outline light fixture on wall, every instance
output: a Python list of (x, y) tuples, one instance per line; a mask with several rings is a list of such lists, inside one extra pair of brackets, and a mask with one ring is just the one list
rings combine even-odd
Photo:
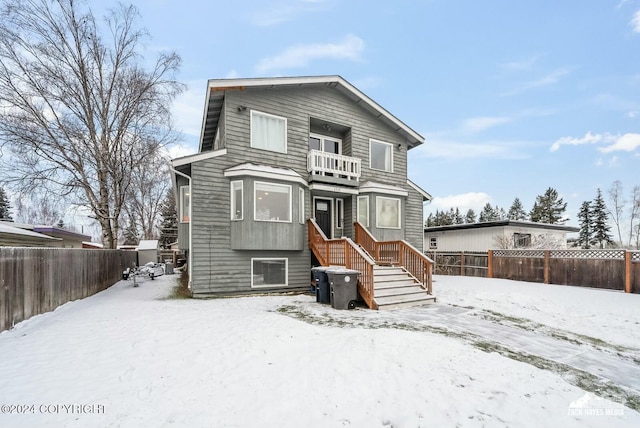
[(322, 128), (327, 131), (331, 131), (331, 126), (328, 124), (326, 123), (322, 125)]
[(247, 110), (247, 107), (243, 105), (237, 105), (239, 106), (237, 108), (238, 112), (243, 112)]
[(397, 146), (398, 150), (402, 150), (402, 144), (400, 143), (399, 142)]

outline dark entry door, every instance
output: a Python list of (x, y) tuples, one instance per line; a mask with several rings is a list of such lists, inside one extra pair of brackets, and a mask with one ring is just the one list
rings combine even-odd
[(328, 238), (332, 238), (331, 221), (332, 216), (331, 213), (331, 201), (324, 199), (314, 199), (314, 211), (316, 222), (320, 228), (325, 234)]

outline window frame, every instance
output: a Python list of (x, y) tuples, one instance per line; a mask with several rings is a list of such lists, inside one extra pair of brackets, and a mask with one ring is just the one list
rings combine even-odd
[(300, 187), (299, 188), (299, 207), (298, 205), (299, 213), (299, 223), (304, 225), (305, 221), (305, 195), (304, 188)]
[[(251, 288), (265, 288), (284, 287), (288, 287), (288, 258), (282, 257), (251, 257)], [(254, 285), (254, 262), (257, 261), (282, 261), (282, 259), (285, 263), (285, 280), (284, 284), (270, 284)]]
[[(184, 185), (180, 187), (179, 193), (180, 197), (180, 224), (186, 224), (190, 223), (192, 213), (191, 212), (191, 196), (190, 185)], [(185, 193), (189, 198), (187, 206), (188, 210), (188, 214), (189, 215), (185, 216)]]
[[(394, 172), (394, 163), (393, 144), (383, 141), (375, 139), (369, 139), (369, 168), (378, 171), (382, 171), (392, 173)], [(382, 169), (376, 168), (372, 166), (372, 144), (381, 144), (389, 147), (390, 157), (390, 169)]]
[[(402, 213), (401, 215), (402, 207), (402, 200), (399, 198), (394, 198), (382, 196), (376, 196), (376, 228), (381, 229), (396, 229), (394, 230), (402, 229)], [(397, 226), (380, 226), (380, 213), (379, 208), (381, 208), (383, 204), (381, 202), (384, 200), (397, 202)]]
[[(363, 225), (365, 227), (369, 227), (370, 221), (370, 211), (369, 196), (367, 195), (365, 196), (358, 196), (357, 199), (357, 221)], [(361, 222), (360, 214), (361, 200), (366, 200), (366, 207), (367, 205), (366, 214), (366, 223), (362, 221)]]
[[(244, 184), (243, 180), (235, 180), (230, 182), (230, 217), (231, 221), (242, 221), (244, 218)], [(237, 201), (235, 197), (235, 192), (234, 185), (237, 185), (239, 182), (240, 186), (239, 189), (241, 193), (240, 198), (240, 218), (235, 218), (236, 207)]]
[[(254, 198), (254, 202), (253, 204), (254, 208), (253, 212), (254, 216), (254, 221), (261, 222), (284, 223), (293, 223), (292, 214), (292, 203), (293, 205), (292, 196), (292, 185), (286, 184), (277, 183), (261, 181), (254, 181), (254, 193), (253, 191)], [(288, 220), (266, 220), (258, 219), (257, 212), (257, 203), (258, 199), (257, 197), (258, 185), (262, 184), (279, 187), (288, 188), (289, 199), (288, 214)]]
[[(530, 233), (524, 233), (516, 232), (513, 234), (513, 238), (514, 248), (527, 248), (531, 246), (532, 242), (532, 234)], [(524, 241), (525, 243), (523, 246), (518, 244)]]
[(429, 239), (429, 249), (432, 250), (436, 250), (437, 248), (437, 236), (430, 236)]
[(344, 200), (341, 198), (336, 198), (335, 201), (335, 224), (336, 229), (343, 229), (344, 213)]
[[(273, 152), (287, 154), (287, 134), (288, 130), (287, 123), (287, 118), (264, 112), (256, 110), (250, 110), (250, 147), (254, 149), (270, 151)], [(284, 123), (284, 133), (283, 150), (275, 150), (271, 148), (257, 147), (254, 143), (254, 137), (253, 133), (254, 129), (254, 114), (280, 120)]]
[[(338, 146), (338, 155), (342, 155), (343, 144), (342, 139), (320, 134), (309, 132), (309, 138), (314, 138), (320, 140), (320, 148), (318, 151), (325, 153), (333, 153), (325, 151), (325, 141), (329, 141), (336, 142)], [(310, 147), (309, 146), (309, 150), (312, 150)], [(314, 151), (318, 149), (313, 149)]]

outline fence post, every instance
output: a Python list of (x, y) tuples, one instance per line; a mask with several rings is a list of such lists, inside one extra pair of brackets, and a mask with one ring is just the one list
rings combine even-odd
[(549, 265), (550, 255), (550, 250), (545, 250), (544, 253), (544, 284), (549, 284), (550, 279), (550, 269)]
[(460, 274), (461, 276), (465, 276), (465, 258), (464, 251), (462, 251), (461, 254), (461, 269)]
[(487, 256), (488, 278), (493, 278), (493, 252), (492, 250), (488, 250), (487, 252)]
[(625, 252), (625, 293), (630, 293), (632, 292), (631, 287), (631, 252), (627, 250)]

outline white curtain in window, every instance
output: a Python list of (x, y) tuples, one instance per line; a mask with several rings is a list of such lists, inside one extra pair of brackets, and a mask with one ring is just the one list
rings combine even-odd
[(280, 152), (285, 152), (285, 137), (286, 132), (284, 119), (265, 115), (257, 112), (252, 112), (251, 135), (251, 143), (252, 147), (262, 149)]

